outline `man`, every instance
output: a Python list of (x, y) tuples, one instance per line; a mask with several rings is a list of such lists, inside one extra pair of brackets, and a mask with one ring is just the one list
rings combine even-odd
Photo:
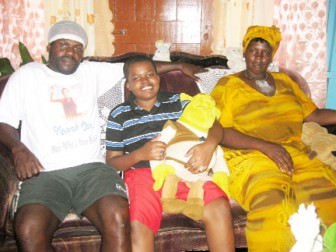
[[(48, 42), (49, 61), (47, 65), (33, 62), (23, 66), (10, 77), (0, 101), (0, 141), (12, 152), (17, 176), (22, 181), (17, 213), (15, 217), (14, 227), (19, 248), (23, 251), (53, 251), (51, 244), (53, 235), (59, 225), (63, 221), (71, 208), (79, 215), (87, 217), (102, 235), (101, 251), (131, 251), (128, 202), (124, 183), (113, 168), (104, 164), (104, 158), (100, 149), (100, 131), (97, 98), (123, 77), (122, 63), (107, 63), (82, 61), (85, 47), (87, 43), (87, 35), (81, 26), (71, 21), (62, 21), (55, 24), (49, 31)], [(65, 89), (70, 92), (77, 111), (76, 116), (67, 117), (61, 103), (52, 101), (58, 93), (60, 100)], [(157, 64), (160, 72), (179, 69), (191, 77), (196, 69), (187, 64), (163, 64)], [(22, 121), (20, 137), (17, 130)]]

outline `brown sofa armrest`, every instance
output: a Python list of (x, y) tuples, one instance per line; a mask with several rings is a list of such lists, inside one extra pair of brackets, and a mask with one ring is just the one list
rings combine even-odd
[(12, 232), (12, 228), (9, 224), (10, 213), (12, 201), (14, 196), (17, 191), (19, 184), (18, 180), (15, 173), (14, 165), (10, 151), (3, 146), (5, 145), (0, 144), (0, 203), (0, 245), (4, 241), (5, 235)]

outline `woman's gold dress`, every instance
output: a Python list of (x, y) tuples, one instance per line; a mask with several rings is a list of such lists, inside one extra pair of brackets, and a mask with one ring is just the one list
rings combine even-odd
[(280, 144), (286, 148), (293, 160), (295, 171), (291, 176), (281, 172), (274, 162), (257, 150), (235, 150), (224, 148), (225, 156), (231, 173), (229, 186), (232, 197), (236, 199), (248, 213), (246, 233), (249, 251), (290, 251), (295, 241), (288, 223), (289, 216), (298, 210), (299, 204), (303, 202), (309, 204), (313, 202), (317, 209), (317, 213), (323, 223), (329, 225), (336, 221), (336, 172), (317, 159), (310, 160), (307, 154), (310, 150), (301, 141), (302, 124), (305, 118), (318, 107), (300, 90), (299, 86), (286, 75), (281, 73), (271, 73), (276, 83), (276, 93), (272, 96), (266, 96), (251, 87), (239, 78), (237, 74), (226, 76), (220, 79), (211, 94), (221, 112), (220, 122), (224, 128), (231, 127), (245, 134), (268, 141)]

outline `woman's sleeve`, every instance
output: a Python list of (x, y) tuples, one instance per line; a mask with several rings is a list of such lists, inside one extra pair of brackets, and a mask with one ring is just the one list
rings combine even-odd
[(299, 100), (303, 109), (302, 111), (303, 111), (304, 118), (311, 114), (313, 111), (317, 109), (317, 105), (306, 95), (296, 82), (294, 82), (291, 78), (286, 75), (288, 79), (289, 80), (286, 80), (291, 86), (293, 90), (294, 93)]
[(227, 77), (224, 77), (219, 80), (211, 93), (211, 95), (214, 99), (216, 103), (217, 108), (221, 111), (221, 115), (219, 120), (220, 124), (224, 127), (233, 127), (232, 112), (232, 103), (230, 94), (232, 94), (230, 91), (230, 85), (229, 80), (231, 80)]

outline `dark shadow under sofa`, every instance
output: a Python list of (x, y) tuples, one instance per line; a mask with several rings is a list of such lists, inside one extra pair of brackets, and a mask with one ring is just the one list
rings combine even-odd
[[(176, 215), (164, 214), (163, 220), (159, 231), (155, 238), (155, 251), (207, 251), (208, 249), (203, 225), (199, 222), (194, 221), (180, 214)], [(12, 219), (12, 206), (15, 201), (18, 185), (18, 181), (15, 176), (13, 162), (11, 154), (4, 146), (0, 144), (0, 234), (0, 251), (4, 251), (8, 252), (17, 250), (13, 234)], [(99, 251), (100, 241), (100, 235), (87, 219), (80, 220), (75, 215), (70, 213), (54, 235), (53, 244), (56, 251), (65, 251), (88, 252)], [(191, 80), (178, 71), (174, 71), (161, 75), (161, 90), (178, 93), (183, 92), (194, 95), (200, 92), (200, 88), (195, 81)], [(171, 57), (172, 61), (177, 61), (186, 62), (218, 70), (217, 75), (224, 69), (228, 70), (226, 56), (208, 56), (206, 57), (179, 52), (172, 52)], [(230, 201), (232, 209), (237, 250), (245, 252), (247, 247), (245, 235), (246, 213), (232, 198)], [(88, 57), (85, 59), (93, 61), (116, 62), (122, 62), (127, 58), (136, 53), (128, 53), (122, 55), (110, 57)], [(285, 69), (280, 68), (280, 70), (288, 73), (302, 88), (310, 96), (310, 91), (304, 78), (295, 72)], [(7, 81), (9, 76), (0, 78), (0, 97)], [(126, 96), (127, 92), (122, 94)]]

